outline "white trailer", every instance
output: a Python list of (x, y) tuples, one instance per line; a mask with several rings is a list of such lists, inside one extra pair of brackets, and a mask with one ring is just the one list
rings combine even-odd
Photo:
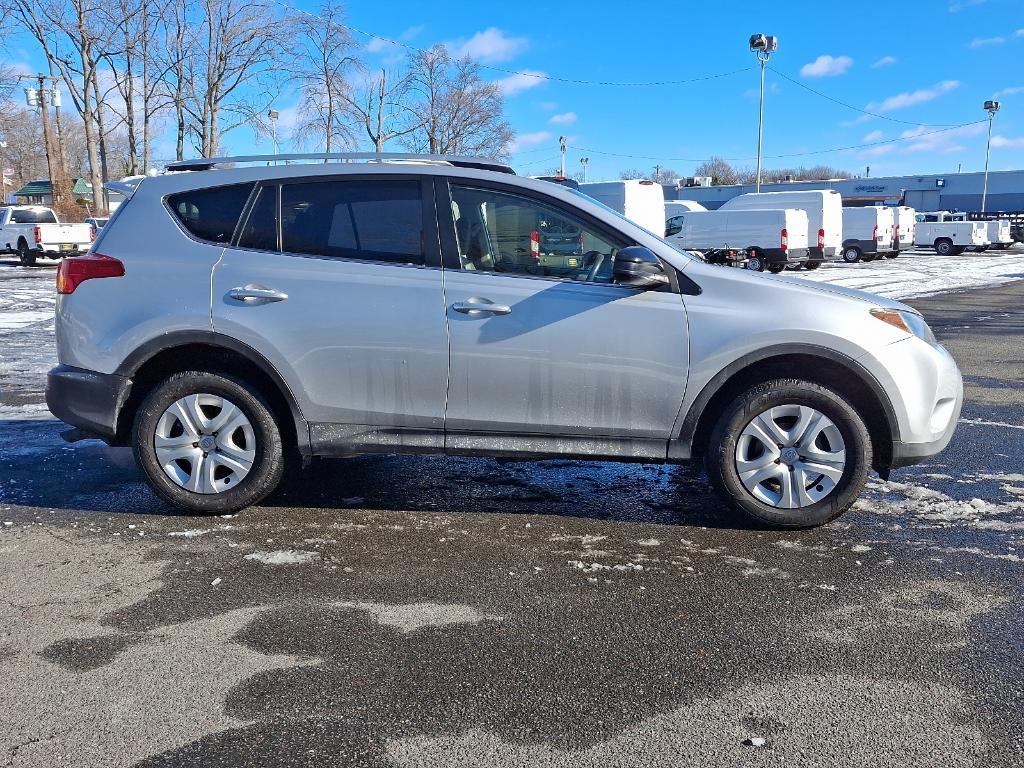
[(636, 179), (607, 182), (600, 182), (580, 184), (579, 191), (593, 198), (624, 216), (654, 234), (662, 236), (664, 232), (666, 219), (664, 194), (662, 186), (652, 181)]
[(814, 269), (823, 262), (837, 259), (842, 247), (843, 237), (843, 217), (842, 198), (839, 192), (830, 189), (826, 190), (800, 190), (777, 192), (743, 194), (726, 201), (719, 210), (760, 209), (802, 209), (808, 214), (808, 260), (804, 266), (808, 269)]
[(665, 238), (680, 248), (701, 251), (734, 249), (747, 252), (747, 268), (759, 271), (768, 270), (776, 274), (788, 266), (806, 263), (808, 256), (807, 229), (807, 213), (798, 209), (771, 209), (773, 210), (693, 211), (678, 214), (668, 220), (670, 235)]

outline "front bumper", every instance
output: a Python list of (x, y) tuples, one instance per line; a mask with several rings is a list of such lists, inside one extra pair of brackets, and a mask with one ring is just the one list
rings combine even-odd
[(118, 416), (130, 392), (131, 380), (115, 374), (104, 374), (68, 366), (59, 366), (48, 373), (45, 396), (48, 408), (56, 417), (69, 424), (109, 441), (116, 437)]

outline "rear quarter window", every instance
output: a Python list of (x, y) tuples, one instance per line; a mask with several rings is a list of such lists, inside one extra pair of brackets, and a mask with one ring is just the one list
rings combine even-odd
[(172, 194), (166, 200), (168, 207), (184, 228), (195, 237), (202, 240), (220, 244), (227, 244), (231, 239), (242, 211), (255, 185), (254, 183), (245, 183), (194, 190)]

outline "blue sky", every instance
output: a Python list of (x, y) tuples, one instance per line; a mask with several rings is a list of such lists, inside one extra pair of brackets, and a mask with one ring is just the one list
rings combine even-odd
[[(1004, 104), (995, 121), (992, 169), (1024, 168), (1024, 3), (1019, 0), (921, 0), (899, 4), (798, 2), (776, 3), (631, 3), (519, 0), (515, 3), (445, 2), (430, 5), (403, 0), (372, 4), (360, 0), (348, 4), (351, 25), (419, 48), (442, 42), (481, 61), (485, 78), (501, 82), (507, 97), (507, 114), (518, 135), (512, 162), (523, 173), (539, 173), (557, 165), (559, 134), (569, 137), (568, 169), (578, 171), (580, 156), (590, 157), (588, 178), (613, 178), (625, 167), (649, 169), (659, 162), (686, 175), (700, 160), (716, 154), (752, 168), (756, 144), (758, 70), (746, 40), (754, 31), (778, 36), (780, 43), (768, 70), (764, 143), (765, 167), (826, 163), (860, 173), (869, 165), (873, 176), (900, 173), (973, 171), (983, 168), (986, 125), (980, 123), (934, 134), (939, 127), (985, 120), (981, 102), (994, 96)], [(730, 72), (735, 74), (683, 85), (595, 85), (525, 77), (513, 72), (532, 72), (573, 80), (626, 82), (677, 81)], [(369, 65), (393, 62), (400, 48), (356, 34)], [(225, 142), (232, 152), (270, 151), (243, 128)], [(28, 40), (20, 40), (7, 53), (15, 64), (37, 67), (40, 63)], [(871, 117), (829, 101), (785, 79), (783, 75), (838, 100), (883, 116)], [(277, 102), (286, 123), (297, 94), (286, 90)], [(818, 153), (824, 150), (901, 138), (910, 140), (856, 149)], [(312, 11), (316, 2), (292, 0), (295, 5)]]

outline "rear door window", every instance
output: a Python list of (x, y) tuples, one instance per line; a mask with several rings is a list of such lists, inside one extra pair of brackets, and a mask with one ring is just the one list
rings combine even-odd
[(238, 243), (238, 247), (278, 252), (278, 185), (261, 187), (243, 228)]
[(245, 183), (188, 191), (174, 194), (167, 197), (167, 204), (180, 222), (190, 234), (199, 239), (220, 244), (227, 244), (233, 235), (242, 211), (254, 187), (254, 183)]
[(282, 250), (289, 253), (414, 265), (424, 265), (423, 206), (419, 180), (333, 180), (282, 184), (281, 199)]

